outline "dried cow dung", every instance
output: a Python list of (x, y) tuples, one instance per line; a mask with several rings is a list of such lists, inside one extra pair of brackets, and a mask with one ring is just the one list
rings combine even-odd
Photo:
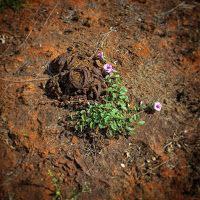
[(66, 54), (62, 54), (52, 61), (49, 68), (51, 74), (53, 75), (48, 81), (45, 88), (48, 95), (53, 98), (60, 100), (69, 98), (72, 96), (79, 96), (81, 95), (86, 97), (87, 99), (98, 100), (103, 91), (105, 90), (106, 86), (103, 79), (102, 69), (98, 66), (96, 66), (94, 60), (90, 58), (86, 59), (84, 56), (84, 60), (80, 54), (64, 53)]

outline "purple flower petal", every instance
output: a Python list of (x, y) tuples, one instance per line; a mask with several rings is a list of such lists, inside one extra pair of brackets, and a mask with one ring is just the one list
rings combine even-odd
[(114, 70), (111, 64), (105, 64), (103, 67), (105, 72), (109, 74), (113, 72)]
[(103, 52), (99, 52), (98, 54), (98, 58), (101, 60), (104, 60), (104, 57)]
[(162, 105), (160, 102), (155, 102), (153, 108), (157, 111), (161, 111)]

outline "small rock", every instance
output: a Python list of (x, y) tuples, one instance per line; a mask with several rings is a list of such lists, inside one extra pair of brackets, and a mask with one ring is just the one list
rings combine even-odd
[(61, 157), (62, 158), (59, 158), (57, 162), (59, 163), (57, 164), (64, 164), (68, 161), (66, 159)]
[(121, 167), (124, 168), (125, 168), (125, 164), (121, 163)]
[(55, 148), (51, 148), (50, 150), (49, 148), (49, 153), (52, 154), (56, 154), (56, 149)]
[(87, 19), (83, 20), (82, 25), (87, 27), (91, 27), (91, 21), (88, 17)]
[(6, 40), (5, 42), (5, 36), (3, 34), (1, 37), (0, 35), (0, 40), (2, 44), (5, 44)]
[(73, 136), (71, 141), (73, 145), (74, 144), (77, 144), (78, 142), (78, 138), (75, 136)]
[(152, 157), (152, 160), (155, 161), (156, 159), (156, 157)]
[(130, 154), (127, 150), (125, 153), (125, 154), (127, 158), (130, 158)]
[(73, 32), (71, 29), (67, 29), (65, 30), (64, 30), (63, 34), (65, 35), (69, 34)]

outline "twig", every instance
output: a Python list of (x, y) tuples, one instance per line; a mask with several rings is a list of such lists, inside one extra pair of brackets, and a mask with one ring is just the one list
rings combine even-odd
[(161, 15), (165, 15), (170, 13), (174, 11), (178, 8), (182, 6), (182, 5), (186, 3), (184, 1), (182, 2), (173, 8), (166, 12), (162, 13), (161, 14)]
[(173, 159), (171, 159), (170, 157), (170, 159), (165, 161), (160, 164), (149, 170), (145, 173), (142, 175), (145, 175), (153, 171), (166, 164)]
[[(42, 0), (42, 1), (39, 6), (36, 12), (33, 16), (33, 18), (32, 16), (33, 20), (38, 13), (41, 6), (43, 4), (44, 0)], [(4, 56), (4, 53), (8, 50), (11, 45), (11, 43), (4, 51), (1, 55), (2, 56)], [(27, 40), (30, 35), (31, 34), (33, 29), (31, 29), (25, 40)], [(36, 20), (35, 23), (34, 22), (33, 26), (34, 28), (37, 22)], [(24, 42), (19, 46), (20, 47)]]
[(164, 150), (173, 143), (172, 141), (170, 142), (163, 147)]
[(104, 43), (104, 42), (111, 32), (115, 32), (116, 30), (112, 27), (111, 26), (109, 32), (104, 33), (102, 34), (103, 36), (101, 40), (97, 42), (97, 46), (95, 51), (93, 55), (90, 57), (92, 57), (97, 54), (98, 51), (101, 47), (102, 49), (102, 47)]
[[(59, 1), (57, 1), (54, 7), (45, 21), (45, 23), (43, 25), (42, 30), (44, 27), (47, 23), (49, 19), (55, 10), (57, 6)], [(33, 30), (34, 29), (32, 29), (27, 36), (24, 41), (19, 47), (19, 49), (24, 45), (31, 34)], [(36, 23), (37, 22), (35, 22), (34, 27)]]
[[(173, 8), (165, 12), (158, 15), (159, 17), (167, 15), (170, 13), (174, 12), (177, 8), (181, 7), (184, 8), (193, 8), (194, 6), (195, 5), (186, 4), (184, 1), (182, 2)], [(197, 3), (196, 5), (198, 5)]]
[(45, 22), (43, 26), (44, 27), (53, 13), (56, 8), (58, 4), (59, 0), (56, 2), (56, 4), (50, 13)]

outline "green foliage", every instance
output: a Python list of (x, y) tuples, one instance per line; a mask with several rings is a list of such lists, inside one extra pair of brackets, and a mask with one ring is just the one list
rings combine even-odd
[(27, 132), (23, 132), (23, 136), (28, 139), (29, 137), (29, 133)]
[(14, 10), (18, 10), (23, 6), (24, 0), (0, 0), (0, 11), (6, 8), (7, 7), (9, 7), (13, 9)]
[(82, 193), (91, 193), (91, 191), (92, 191), (89, 183), (88, 182), (84, 182), (82, 186), (79, 188), (75, 188), (72, 192), (71, 196), (70, 196), (69, 200), (78, 200)]
[(53, 195), (53, 199), (51, 200), (58, 200), (62, 198), (60, 186), (60, 182), (58, 178), (55, 176), (51, 170), (48, 170), (48, 175), (52, 178), (52, 182), (55, 188), (55, 191)]
[(82, 131), (86, 129), (95, 129), (95, 130), (99, 129), (105, 130), (107, 136), (113, 136), (119, 134), (124, 134), (128, 133), (129, 134), (133, 133), (135, 126), (142, 125), (146, 122), (140, 120), (139, 112), (142, 110), (139, 106), (135, 106), (134, 109), (131, 109), (129, 103), (129, 98), (127, 94), (127, 87), (123, 86), (122, 81), (120, 75), (116, 73), (111, 73), (113, 74), (105, 76), (105, 81), (108, 86), (106, 93), (104, 97), (104, 102), (99, 104), (97, 103), (89, 105), (87, 109), (79, 111), (77, 114), (78, 117), (78, 121), (76, 126), (76, 130)]

